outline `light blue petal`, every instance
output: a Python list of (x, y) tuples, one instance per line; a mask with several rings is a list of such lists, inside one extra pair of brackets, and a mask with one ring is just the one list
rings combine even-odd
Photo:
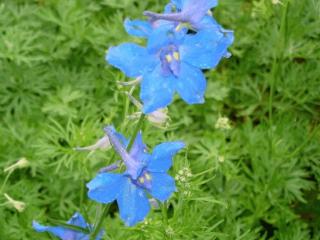
[(89, 189), (88, 193), (88, 197), (91, 199), (101, 203), (109, 203), (115, 200), (119, 194), (121, 188), (123, 184), (124, 180), (125, 177), (121, 174), (107, 173), (103, 173), (98, 175), (92, 180), (87, 184), (88, 189)]
[(176, 192), (175, 182), (173, 178), (169, 175), (165, 173), (151, 173), (151, 177), (152, 181), (151, 188), (150, 192), (153, 197), (163, 202), (164, 201), (168, 199), (172, 194), (175, 190)]
[(200, 31), (194, 35), (189, 35), (185, 37), (182, 45), (180, 46), (179, 51), (181, 56), (181, 60), (201, 69), (209, 69), (215, 67), (219, 61), (223, 56), (216, 50), (221, 47), (219, 43), (223, 40), (223, 33), (219, 30), (215, 30), (217, 31), (211, 30), (213, 31)]
[(56, 227), (46, 226), (42, 225), (35, 221), (34, 220), (32, 224), (34, 229), (38, 232), (49, 232), (63, 240), (68, 240), (67, 237), (74, 236), (76, 233), (73, 231), (66, 229), (62, 227)]
[(151, 32), (152, 31), (152, 27), (150, 23), (146, 21), (138, 20), (134, 20), (126, 19), (124, 22), (124, 26), (127, 33), (134, 36), (147, 38)]
[(124, 43), (116, 47), (111, 47), (108, 51), (107, 56), (106, 54), (106, 59), (110, 64), (124, 72), (128, 77), (136, 77), (141, 76), (144, 72), (148, 70), (153, 69), (156, 63), (156, 59), (155, 56), (149, 54), (146, 49), (138, 45), (131, 43)]
[(175, 79), (172, 75), (166, 76), (162, 76), (162, 71), (160, 63), (154, 70), (154, 71), (144, 75), (142, 80), (141, 85), (140, 97), (143, 103), (143, 112), (146, 114), (150, 113), (160, 108), (166, 107), (172, 100), (174, 92), (174, 85)]
[(189, 104), (199, 104), (204, 102), (204, 95), (206, 87), (206, 80), (203, 74), (199, 69), (188, 64), (183, 62), (181, 62), (180, 70), (180, 74), (176, 80), (176, 89), (179, 94), (182, 98), (183, 100)]
[(149, 201), (144, 190), (140, 188), (133, 184), (129, 178), (126, 178), (121, 188), (121, 194), (117, 197), (117, 201), (120, 213), (120, 216), (127, 226), (132, 226), (143, 220), (146, 216), (150, 210)]
[(172, 165), (172, 159), (175, 154), (180, 150), (186, 146), (183, 142), (178, 141), (176, 142), (167, 142), (157, 145), (154, 149), (150, 158), (150, 160), (147, 167), (148, 171), (155, 172), (166, 172)]

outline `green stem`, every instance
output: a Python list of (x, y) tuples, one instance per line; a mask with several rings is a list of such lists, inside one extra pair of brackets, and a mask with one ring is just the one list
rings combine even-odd
[(92, 232), (90, 236), (90, 240), (95, 240), (96, 238), (96, 237), (100, 231), (103, 223), (104, 218), (107, 213), (109, 209), (109, 206), (111, 205), (105, 205), (103, 208), (102, 214), (100, 216), (99, 220), (95, 226), (93, 231)]
[(168, 224), (167, 208), (167, 202), (165, 201), (162, 205), (161, 207), (162, 215), (163, 224), (164, 230), (163, 229), (164, 233), (164, 238), (167, 239), (168, 239), (166, 231)]
[(135, 129), (134, 130), (133, 134), (128, 145), (127, 150), (127, 151), (131, 151), (130, 150), (137, 136), (139, 131), (141, 128), (143, 124), (144, 118), (145, 120), (145, 115), (143, 114), (142, 113), (139, 119)]
[(274, 55), (271, 71), (270, 90), (268, 106), (268, 110), (269, 132), (269, 159), (271, 159), (273, 154), (273, 149), (272, 145), (273, 139), (273, 102), (274, 90), (279, 70), (280, 63), (282, 62), (283, 54), (283, 49), (285, 48), (286, 42), (286, 27), (287, 15), (289, 2), (288, 0), (285, 4), (282, 15), (280, 26), (280, 38), (282, 39), (279, 39), (277, 48), (278, 50), (277, 54)]
[[(104, 218), (107, 213), (109, 209), (109, 205), (105, 205), (103, 208), (102, 214), (100, 215), (99, 219), (95, 225), (95, 226), (90, 236), (90, 240), (94, 240), (98, 234), (102, 226)], [(141, 127), (142, 127), (145, 116), (146, 115), (142, 114), (139, 119), (129, 143), (127, 149), (127, 151), (130, 151)]]
[(3, 189), (4, 189), (6, 184), (10, 177), (13, 172), (12, 168), (7, 175), (1, 187), (0, 192), (1, 193), (3, 193)]

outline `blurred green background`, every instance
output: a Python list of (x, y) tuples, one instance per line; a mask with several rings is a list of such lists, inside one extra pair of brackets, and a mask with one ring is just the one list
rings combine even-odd
[[(224, 27), (235, 31), (235, 41), (230, 50), (233, 56), (229, 59), (224, 59), (216, 69), (207, 73), (208, 85), (205, 104), (188, 106), (178, 98), (169, 108), (170, 121), (165, 129), (160, 129), (147, 122), (144, 127), (144, 140), (150, 148), (163, 141), (182, 139), (188, 144), (187, 149), (175, 157), (171, 174), (176, 177), (183, 175), (182, 169), (188, 169), (193, 173), (177, 180), (178, 192), (169, 200), (169, 223), (164, 225), (160, 210), (152, 210), (146, 221), (132, 228), (126, 228), (119, 219), (116, 205), (112, 205), (104, 225), (107, 234), (104, 239), (240, 239), (274, 239), (293, 240), (320, 239), (320, 197), (319, 192), (320, 170), (320, 129), (320, 0), (219, 0), (219, 5), (213, 12), (214, 16)], [(113, 151), (75, 152), (72, 147), (92, 144), (103, 135), (102, 127), (112, 123), (127, 136), (131, 134), (133, 121), (126, 117), (138, 110), (128, 103), (125, 93), (128, 89), (118, 85), (116, 81), (128, 81), (121, 72), (107, 65), (104, 59), (105, 51), (111, 46), (127, 41), (143, 42), (127, 35), (122, 25), (124, 18), (142, 18), (143, 10), (161, 11), (167, 0), (0, 0), (0, 217), (0, 240), (55, 239), (47, 234), (36, 233), (30, 226), (33, 219), (48, 225), (52, 219), (68, 220), (75, 211), (81, 211), (90, 222), (94, 222), (98, 205), (87, 198), (85, 185), (96, 173), (98, 169), (110, 163)], [(28, 165), (14, 170), (10, 177), (4, 170), (22, 158), (26, 158)], [(231, 129), (221, 129), (216, 123), (220, 117), (228, 117)], [(5, 197), (5, 193), (12, 198), (25, 204), (25, 208), (19, 210)]]

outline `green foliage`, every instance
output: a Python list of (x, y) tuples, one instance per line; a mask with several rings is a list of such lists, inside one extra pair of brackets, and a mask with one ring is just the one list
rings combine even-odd
[[(126, 228), (119, 219), (116, 206), (112, 204), (105, 222), (106, 235), (104, 239), (240, 239), (271, 239), (292, 240), (319, 239), (320, 209), (320, 160), (319, 99), (320, 53), (320, 1), (282, 0), (276, 5), (270, 0), (223, 0), (214, 11), (214, 15), (226, 28), (235, 30), (235, 42), (231, 50), (233, 57), (223, 61), (216, 70), (207, 73), (208, 87), (205, 105), (188, 106), (179, 99), (169, 108), (170, 124), (164, 131), (148, 123), (144, 125), (145, 141), (151, 148), (164, 140), (182, 139), (188, 144), (187, 149), (176, 157), (171, 174), (177, 177), (185, 167), (193, 174), (177, 181), (178, 190), (168, 203), (168, 223), (164, 222), (160, 209), (154, 209), (145, 221), (132, 228)], [(124, 117), (138, 111), (135, 107), (129, 104), (124, 93), (128, 88), (117, 86), (117, 81), (127, 81), (122, 74), (105, 63), (104, 54), (108, 47), (124, 41), (142, 41), (128, 36), (123, 29), (122, 23), (126, 16), (133, 19), (140, 17), (143, 10), (150, 9), (159, 12), (167, 1), (161, 0), (140, 1), (118, 0), (77, 0), (73, 1), (51, 0), (3, 0), (0, 4), (0, 123), (0, 188), (8, 173), (1, 171), (24, 156), (31, 163), (28, 167), (16, 169), (0, 191), (0, 240), (54, 239), (48, 235), (36, 233), (30, 225), (33, 219), (49, 224), (51, 219), (67, 219), (76, 211), (81, 211), (91, 223), (95, 221), (97, 205), (87, 198), (85, 185), (96, 173), (98, 169), (113, 162), (113, 150), (89, 152), (76, 152), (72, 148), (92, 144), (103, 135), (102, 127), (112, 123), (129, 137), (134, 121)], [(4, 193), (19, 201), (26, 202), (25, 211), (19, 212), (7, 202)], [(231, 130), (215, 129), (218, 117), (227, 116), (231, 121)]]

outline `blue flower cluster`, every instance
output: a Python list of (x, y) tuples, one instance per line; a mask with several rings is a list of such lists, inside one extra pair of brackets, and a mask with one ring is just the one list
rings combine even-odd
[(149, 17), (149, 21), (135, 20), (125, 20), (124, 25), (127, 32), (131, 35), (147, 39), (147, 46), (145, 47), (132, 43), (124, 43), (118, 46), (110, 48), (106, 56), (106, 60), (112, 65), (118, 68), (125, 73), (128, 77), (141, 78), (141, 86), (140, 97), (143, 103), (143, 112), (147, 114), (155, 111), (160, 108), (164, 108), (171, 103), (176, 91), (187, 104), (198, 104), (204, 102), (204, 95), (206, 88), (206, 80), (202, 71), (216, 67), (220, 60), (224, 57), (230, 57), (227, 48), (233, 43), (233, 32), (223, 29), (214, 19), (211, 15), (210, 9), (217, 5), (217, 0), (173, 0), (166, 6), (163, 14), (159, 14), (147, 11), (144, 14)]
[[(176, 91), (187, 104), (203, 104), (206, 87), (206, 79), (202, 71), (216, 67), (221, 58), (231, 56), (227, 49), (233, 43), (233, 31), (224, 30), (213, 18), (210, 9), (217, 5), (217, 0), (171, 0), (162, 14), (147, 11), (143, 14), (149, 17), (148, 21), (126, 19), (124, 25), (126, 30), (130, 35), (146, 39), (147, 46), (145, 47), (132, 43), (124, 43), (118, 46), (110, 48), (105, 59), (112, 65), (120, 69), (129, 77), (141, 79), (141, 86), (140, 97), (143, 103), (143, 114), (149, 114), (154, 113), (170, 104)], [(133, 226), (144, 219), (150, 210), (150, 205), (155, 199), (161, 202), (166, 201), (176, 189), (174, 180), (167, 172), (172, 165), (172, 157), (186, 145), (182, 141), (168, 142), (157, 145), (150, 153), (142, 140), (141, 131), (129, 140), (115, 130), (113, 126), (108, 126), (104, 128), (105, 136), (93, 145), (75, 149), (80, 150), (93, 150), (112, 146), (122, 159), (101, 170), (96, 177), (87, 184), (89, 198), (100, 203), (106, 204), (117, 201), (121, 219), (129, 226)], [(53, 227), (43, 226), (36, 222), (33, 223), (33, 227), (40, 232), (48, 231), (64, 240), (76, 240), (93, 238), (100, 239), (104, 231), (98, 233), (99, 223), (93, 230), (91, 225), (87, 224), (80, 214), (76, 213), (67, 224), (90, 230), (90, 236), (85, 232), (66, 227)], [(138, 123), (136, 132), (140, 129)], [(159, 116), (159, 113), (153, 115)]]

